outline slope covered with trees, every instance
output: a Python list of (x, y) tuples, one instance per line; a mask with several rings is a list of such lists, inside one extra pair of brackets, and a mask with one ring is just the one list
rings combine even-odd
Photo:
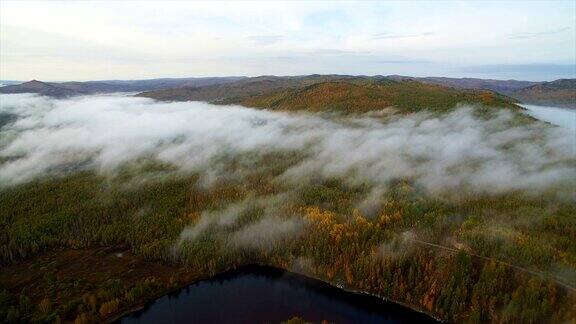
[[(0, 207), (4, 212), (2, 219), (0, 282), (4, 290), (0, 295), (0, 317), (8, 322), (74, 320), (78, 323), (109, 319), (139, 304), (191, 281), (245, 264), (259, 263), (297, 270), (333, 283), (372, 293), (404, 303), (450, 321), (543, 322), (561, 322), (575, 318), (576, 282), (566, 271), (557, 274), (551, 269), (574, 269), (576, 264), (574, 204), (556, 199), (553, 194), (526, 196), (522, 194), (477, 195), (464, 199), (439, 199), (424, 194), (410, 182), (400, 181), (377, 199), (381, 209), (375, 214), (362, 213), (356, 206), (370, 188), (362, 185), (351, 186), (337, 180), (319, 180), (302, 187), (291, 187), (273, 180), (276, 175), (294, 162), (282, 156), (260, 160), (268, 169), (253, 174), (244, 181), (221, 180), (207, 189), (195, 177), (175, 177), (134, 186), (143, 170), (128, 170), (111, 179), (88, 172), (57, 179), (37, 181), (1, 192)], [(266, 237), (254, 238), (265, 243), (239, 241), (237, 233), (261, 223), (271, 205), (279, 219), (300, 224), (298, 234), (279, 236), (269, 242)], [(242, 205), (235, 222), (218, 223), (219, 218)], [(292, 191), (292, 197), (280, 204), (274, 203), (276, 195)], [(205, 217), (214, 218), (206, 227), (199, 227)], [(161, 164), (151, 169), (162, 170)]]
[(381, 76), (373, 77), (360, 77), (329, 75), (314, 75), (302, 77), (258, 77), (227, 84), (203, 87), (170, 89), (140, 93), (139, 96), (165, 101), (206, 101), (219, 104), (236, 104), (264, 109), (320, 111), (336, 111), (344, 113), (362, 113), (390, 108), (398, 108), (404, 112), (412, 112), (427, 109), (435, 111), (448, 111), (460, 104), (469, 104), (503, 108), (519, 108), (512, 99), (487, 90), (462, 90), (414, 81), (394, 81)]
[(286, 110), (303, 110), (315, 112), (322, 111), (335, 111), (349, 113), (362, 113), (390, 108), (396, 108), (403, 112), (414, 112), (423, 110), (442, 111), (448, 111), (461, 104), (481, 105), (485, 107), (512, 108), (517, 108), (513, 101), (505, 97), (489, 91), (465, 91), (411, 81), (394, 82), (394, 81), (383, 80), (374, 82), (324, 82), (297, 89), (282, 90), (243, 98), (233, 98), (223, 101), (223, 103), (235, 103), (250, 107)]

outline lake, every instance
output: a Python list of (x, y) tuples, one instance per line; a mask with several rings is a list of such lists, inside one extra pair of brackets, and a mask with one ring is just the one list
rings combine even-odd
[(245, 266), (190, 285), (176, 293), (161, 297), (141, 310), (121, 318), (118, 322), (127, 324), (132, 323), (279, 323), (298, 315), (308, 321), (319, 322), (323, 320), (336, 323), (436, 323), (433, 318), (400, 305), (367, 295), (348, 292), (311, 278), (272, 267), (254, 266)]
[(546, 121), (559, 126), (573, 130), (576, 130), (576, 110), (574, 109), (544, 106), (526, 105), (521, 105), (526, 108), (528, 114), (538, 119)]

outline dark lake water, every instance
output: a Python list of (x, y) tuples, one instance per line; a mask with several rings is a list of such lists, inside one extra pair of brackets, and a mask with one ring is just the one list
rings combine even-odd
[(430, 317), (400, 305), (385, 301), (375, 297), (347, 292), (316, 280), (275, 268), (258, 266), (246, 266), (191, 285), (176, 293), (159, 298), (142, 310), (128, 315), (120, 319), (122, 323), (278, 323), (298, 315), (308, 321), (319, 322), (323, 320), (336, 323), (435, 323), (436, 321)]

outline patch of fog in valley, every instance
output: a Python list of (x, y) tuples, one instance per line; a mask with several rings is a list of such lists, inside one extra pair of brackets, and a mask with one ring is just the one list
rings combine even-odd
[(472, 190), (494, 192), (519, 189), (538, 190), (564, 183), (576, 176), (574, 139), (568, 130), (536, 123), (510, 127), (513, 114), (503, 111), (488, 120), (475, 118), (471, 108), (463, 107), (441, 117), (423, 113), (392, 117), (386, 120), (368, 117), (335, 120), (307, 114), (292, 114), (252, 109), (236, 106), (216, 106), (201, 102), (161, 103), (147, 99), (122, 96), (93, 96), (59, 100), (31, 95), (2, 95), (0, 113), (11, 118), (1, 129), (0, 156), (4, 161), (0, 167), (0, 181), (5, 185), (20, 183), (55, 172), (71, 169), (63, 167), (77, 165), (95, 169), (104, 173), (112, 171), (130, 161), (150, 157), (172, 165), (183, 171), (217, 176), (226, 172), (220, 163), (213, 163), (224, 156), (236, 157), (253, 152), (260, 154), (295, 151), (304, 152), (304, 158), (281, 175), (281, 181), (303, 183), (313, 178), (341, 178), (350, 183), (369, 183), (377, 187), (385, 187), (392, 179), (405, 178), (413, 180), (431, 193), (465, 187)]
[(545, 106), (531, 105), (521, 105), (526, 109), (528, 114), (534, 117), (551, 123), (570, 130), (572, 131), (572, 136), (576, 137), (576, 109)]

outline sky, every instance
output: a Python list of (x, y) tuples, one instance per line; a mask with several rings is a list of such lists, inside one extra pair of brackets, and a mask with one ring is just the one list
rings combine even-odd
[(548, 80), (576, 77), (576, 1), (420, 1), (296, 2), (268, 2), (116, 1), (20, 1), (0, 0), (0, 79), (57, 81), (74, 80), (137, 79), (168, 77), (235, 76), (324, 74), (437, 76), (535, 80)]

